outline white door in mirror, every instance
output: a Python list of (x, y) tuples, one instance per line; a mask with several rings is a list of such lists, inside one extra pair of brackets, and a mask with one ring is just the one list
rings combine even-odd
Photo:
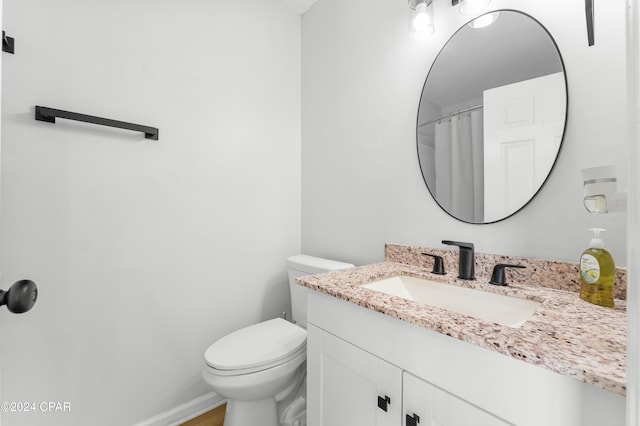
[(563, 72), (549, 75), (491, 89), (484, 91), (483, 101), (484, 107), (484, 156), (485, 222), (496, 221), (522, 208), (541, 187), (555, 161), (562, 139), (564, 128), (566, 109), (566, 92)]

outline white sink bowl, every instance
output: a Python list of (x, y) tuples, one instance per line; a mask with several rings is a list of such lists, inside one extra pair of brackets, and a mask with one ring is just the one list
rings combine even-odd
[(531, 316), (541, 304), (539, 302), (487, 292), (479, 290), (451, 285), (404, 275), (398, 275), (362, 285), (361, 287), (414, 301), (418, 303), (441, 308), (487, 321), (515, 328), (521, 327)]

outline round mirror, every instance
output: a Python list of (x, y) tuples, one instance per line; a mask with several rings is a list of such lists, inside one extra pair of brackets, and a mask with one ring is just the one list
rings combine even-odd
[(451, 216), (468, 223), (490, 223), (502, 220), (523, 208), (542, 187), (555, 163), (562, 143), (567, 115), (567, 87), (562, 58), (552, 37), (540, 23), (528, 15), (513, 10), (501, 10), (488, 13), (463, 26), (449, 40), (437, 56), (426, 79), (418, 108), (417, 131), (418, 158), (425, 183), (436, 202)]

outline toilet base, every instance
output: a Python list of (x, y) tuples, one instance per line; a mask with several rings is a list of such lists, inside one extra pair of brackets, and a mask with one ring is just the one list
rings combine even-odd
[(275, 399), (273, 397), (264, 399), (252, 401), (228, 400), (225, 413), (224, 426), (279, 426), (277, 408)]

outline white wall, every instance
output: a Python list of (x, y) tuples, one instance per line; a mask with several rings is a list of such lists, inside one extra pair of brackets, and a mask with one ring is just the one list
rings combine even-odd
[[(1, 289), (24, 277), (35, 280), (41, 293), (34, 310), (20, 316), (0, 311), (0, 355), (2, 359), (2, 396), (4, 401), (70, 401), (72, 413), (2, 413), (3, 425), (123, 425), (146, 419), (210, 391), (201, 378), (204, 351), (209, 344), (235, 328), (279, 315), (289, 305), (285, 258), (300, 251), (300, 16), (275, 0), (220, 1), (119, 0), (5, 0), (3, 29), (16, 38), (16, 54), (3, 56)], [(62, 120), (54, 125), (33, 120), (35, 104), (160, 127), (160, 141), (146, 141), (140, 134)]]
[(610, 164), (618, 165), (620, 186), (626, 186), (625, 2), (599, 2), (596, 7), (596, 46), (587, 47), (584, 2), (560, 2), (553, 0), (494, 0), (491, 7), (522, 10), (542, 22), (556, 40), (564, 60), (568, 77), (569, 103), (568, 123), (563, 147), (553, 173), (539, 194), (523, 211), (504, 221), (489, 225), (470, 225), (455, 220), (442, 211), (431, 197), (421, 177), (416, 152), (415, 124), (420, 93), (430, 67), (437, 53), (456, 29), (467, 21), (448, 0), (435, 0), (436, 31), (430, 41), (420, 42), (409, 40), (407, 2), (395, 0), (321, 0), (303, 16), (303, 182), (302, 247), (304, 253), (333, 257), (359, 264), (382, 260), (385, 242), (441, 247), (441, 239), (471, 241), (482, 252), (576, 261), (591, 239), (587, 228), (598, 226), (608, 228), (605, 240), (619, 266), (626, 264), (626, 214), (599, 216), (589, 215), (582, 205), (582, 168)]

